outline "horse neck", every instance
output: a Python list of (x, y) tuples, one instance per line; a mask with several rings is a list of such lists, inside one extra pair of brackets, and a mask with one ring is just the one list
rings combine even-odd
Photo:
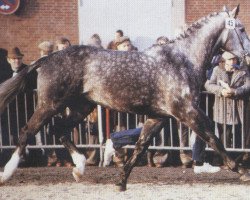
[(194, 30), (192, 34), (179, 42), (179, 48), (185, 49), (185, 53), (190, 60), (193, 65), (193, 67), (196, 72), (195, 74), (200, 77), (205, 77), (205, 72), (207, 68), (207, 66), (210, 62), (211, 60), (211, 56), (216, 52), (212, 52), (215, 50), (219, 48), (219, 46), (215, 47), (215, 45), (225, 26), (225, 18), (221, 16), (223, 15), (219, 15), (217, 16), (211, 17), (206, 20), (206, 22), (201, 22), (201, 27), (198, 29)]

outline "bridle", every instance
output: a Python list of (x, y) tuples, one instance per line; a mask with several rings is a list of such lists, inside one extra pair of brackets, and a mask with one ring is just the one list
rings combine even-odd
[[(236, 34), (240, 44), (243, 51), (242, 52), (242, 58), (244, 58), (245, 59), (247, 55), (248, 57), (249, 53), (244, 47), (242, 39), (239, 35), (235, 27), (232, 29), (234, 30)], [(229, 30), (228, 29), (226, 40), (224, 44), (225, 45), (228, 39)], [(225, 12), (227, 13), (229, 18), (230, 18), (230, 15), (228, 11)]]

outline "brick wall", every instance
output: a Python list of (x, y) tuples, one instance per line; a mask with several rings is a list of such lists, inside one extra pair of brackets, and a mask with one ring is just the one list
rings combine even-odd
[(235, 0), (237, 1), (231, 0), (186, 0), (186, 23), (190, 24), (191, 23), (197, 20), (202, 17), (208, 15), (209, 13), (216, 12), (214, 11), (219, 12), (223, 10), (223, 6), (225, 5), (231, 10), (240, 3), (240, 7), (239, 18), (245, 26), (246, 28), (247, 33), (250, 34), (250, 1), (248, 0)]
[(67, 1), (69, 0), (21, 0), (22, 2), (20, 9), (14, 14), (10, 15), (0, 15), (0, 48), (7, 49), (12, 46), (18, 46), (25, 55), (24, 58), (24, 62), (28, 64), (30, 62), (39, 58), (39, 52), (37, 46), (39, 43), (45, 40), (55, 41), (56, 37), (64, 36), (71, 40), (71, 44), (78, 44), (78, 5), (77, 0)]
[[(66, 0), (21, 0), (22, 4), (18, 12), (12, 15), (0, 15), (0, 48), (7, 49), (12, 46), (19, 46), (21, 50), (25, 55), (24, 60), (25, 63), (29, 63), (39, 57), (39, 53), (37, 47), (39, 43), (45, 40), (55, 41), (56, 37), (64, 36), (70, 39), (73, 44), (79, 44), (78, 25), (78, 5), (77, 0), (70, 1)], [(230, 0), (186, 0), (185, 13), (186, 11), (186, 23), (190, 24), (200, 18), (212, 12), (222, 10), (223, 5), (227, 5), (231, 9), (235, 7), (239, 3), (241, 4), (239, 17), (246, 27), (247, 32), (250, 34), (250, 0), (240, 0), (236, 1)]]

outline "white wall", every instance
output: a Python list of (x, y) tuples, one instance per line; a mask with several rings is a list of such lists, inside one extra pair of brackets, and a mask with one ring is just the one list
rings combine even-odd
[(86, 44), (93, 33), (98, 33), (101, 37), (105, 49), (109, 41), (113, 40), (115, 31), (119, 29), (123, 30), (125, 36), (129, 36), (135, 46), (140, 50), (142, 50), (152, 45), (159, 36), (165, 36), (172, 37), (173, 30), (172, 29), (172, 14), (171, 12), (174, 0), (79, 0), (79, 37), (81, 44)]

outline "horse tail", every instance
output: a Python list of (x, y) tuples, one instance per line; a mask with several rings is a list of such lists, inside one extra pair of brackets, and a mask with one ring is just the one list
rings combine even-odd
[(18, 73), (13, 77), (0, 84), (0, 115), (2, 114), (8, 103), (12, 101), (18, 93), (20, 93), (24, 88), (26, 83), (27, 77), (28, 74), (32, 71), (40, 67), (42, 62), (44, 59), (39, 59), (38, 61), (33, 64), (29, 66), (27, 66)]

